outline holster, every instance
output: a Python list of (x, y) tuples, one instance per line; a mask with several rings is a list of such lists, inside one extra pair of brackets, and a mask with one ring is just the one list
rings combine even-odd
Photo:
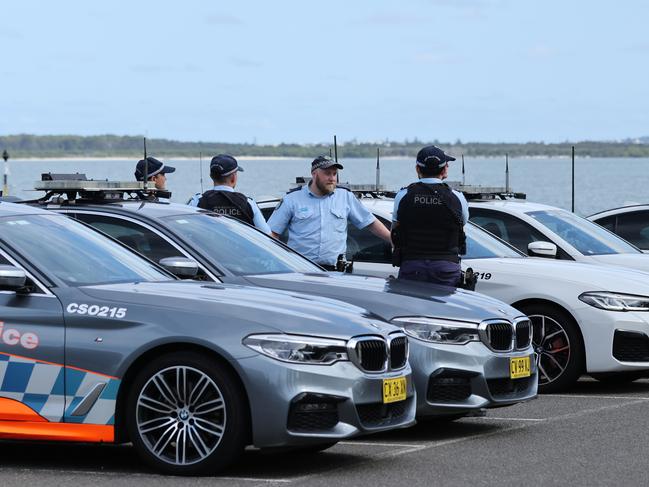
[(392, 255), (391, 260), (392, 265), (396, 267), (400, 267), (402, 262), (403, 248), (403, 239), (402, 233), (399, 229), (399, 227), (393, 228), (391, 230), (391, 238), (393, 245)]
[(478, 274), (474, 273), (473, 269), (469, 267), (466, 271), (461, 271), (460, 281), (457, 287), (467, 290), (474, 291), (478, 280)]

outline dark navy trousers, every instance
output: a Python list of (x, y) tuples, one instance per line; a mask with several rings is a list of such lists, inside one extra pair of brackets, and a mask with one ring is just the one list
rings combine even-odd
[(398, 279), (405, 279), (429, 282), (454, 287), (456, 287), (460, 279), (461, 271), (461, 265), (457, 263), (441, 260), (408, 260), (401, 263)]

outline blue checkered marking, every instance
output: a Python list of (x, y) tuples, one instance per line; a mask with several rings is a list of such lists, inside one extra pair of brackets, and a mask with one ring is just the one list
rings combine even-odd
[(66, 395), (70, 396), (74, 396), (86, 375), (86, 373), (78, 370), (68, 368), (66, 371)]
[(22, 402), (24, 403), (36, 412), (40, 413), (45, 404), (48, 400), (50, 396), (45, 394), (24, 394)]
[(21, 393), (25, 391), (35, 364), (33, 363), (9, 362), (6, 369), (4, 379), (0, 390), (8, 392), (19, 392)]
[(58, 375), (50, 394), (53, 395), (64, 395), (65, 391), (65, 368), (61, 367)]

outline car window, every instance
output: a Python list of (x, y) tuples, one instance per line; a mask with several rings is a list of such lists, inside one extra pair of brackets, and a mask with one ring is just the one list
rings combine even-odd
[[(642, 249), (649, 249), (649, 211), (644, 210), (618, 214), (616, 228), (605, 227), (617, 233), (621, 237)], [(603, 223), (597, 222), (601, 225)]]
[(139, 224), (117, 217), (85, 213), (76, 213), (76, 218), (111, 236), (155, 262), (159, 262), (163, 258), (179, 256), (183, 254), (159, 235), (151, 230)]
[(12, 217), (0, 218), (0, 240), (13, 249), (27, 261), (44, 273), (56, 277), (67, 285), (76, 286), (95, 284), (144, 281), (162, 281), (171, 279), (169, 275), (161, 271), (149, 262), (94, 231), (76, 222), (61, 215), (21, 215)]
[[(370, 262), (391, 264), (392, 253), (391, 246), (380, 238), (372, 233), (367, 228), (359, 229), (352, 224), (348, 224), (347, 230), (348, 234), (347, 239), (347, 246), (346, 259), (360, 262)], [(392, 222), (388, 222), (382, 217), (375, 215), (375, 217), (389, 229)]]
[(491, 235), (478, 226), (471, 223), (465, 226), (467, 248), (467, 252), (462, 257), (463, 259), (504, 258), (520, 258), (525, 256), (522, 253)]
[(610, 215), (612, 216), (605, 217), (599, 220), (595, 220), (595, 224), (596, 223), (601, 226), (612, 232), (617, 233), (616, 231), (617, 215)]
[(197, 214), (178, 215), (162, 218), (165, 224), (203, 255), (209, 257), (218, 265), (237, 275), (249, 275), (297, 272), (306, 273), (323, 271), (300, 254), (290, 251), (271, 237), (255, 229), (236, 220), (209, 213), (195, 213)]
[(509, 243), (527, 255), (528, 248), (528, 244), (535, 241), (548, 241), (548, 238), (530, 225), (516, 217), (505, 213), (482, 209), (472, 207), (470, 211), (470, 220), (491, 233)]
[(584, 255), (600, 255), (630, 253), (640, 253), (640, 251), (622, 239), (598, 225), (586, 219), (564, 210), (554, 210), (534, 211), (526, 213), (570, 244)]

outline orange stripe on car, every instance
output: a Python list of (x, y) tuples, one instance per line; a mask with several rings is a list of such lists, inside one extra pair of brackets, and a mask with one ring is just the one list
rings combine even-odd
[(34, 422), (14, 421), (0, 421), (0, 439), (44, 440), (55, 441), (101, 442), (114, 442), (114, 426), (110, 425), (101, 425), (69, 423)]
[(31, 408), (23, 403), (13, 399), (7, 398), (0, 398), (0, 421), (18, 421), (41, 422), (46, 422), (48, 421)]

